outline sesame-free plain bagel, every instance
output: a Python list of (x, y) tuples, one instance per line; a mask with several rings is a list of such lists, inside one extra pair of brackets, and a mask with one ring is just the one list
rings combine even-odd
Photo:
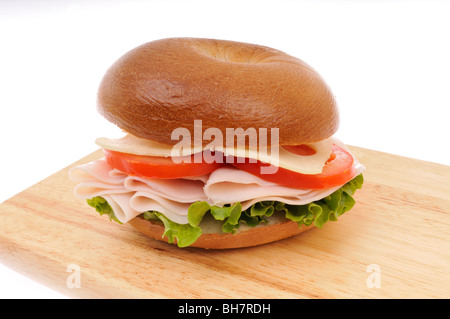
[[(283, 219), (269, 225), (261, 225), (258, 227), (246, 229), (235, 234), (218, 232), (202, 234), (190, 247), (194, 247), (208, 249), (222, 249), (241, 248), (261, 245), (288, 238), (301, 233), (314, 227), (314, 223), (309, 226), (302, 225), (301, 227), (295, 222), (291, 220)], [(147, 220), (141, 217), (136, 217), (128, 222), (132, 227), (147, 236), (156, 240), (168, 242), (168, 238), (164, 236), (164, 225), (158, 220)]]
[(98, 110), (106, 118), (124, 130), (136, 136), (167, 144), (177, 144), (171, 137), (172, 130), (181, 127), (194, 131), (194, 120), (202, 120), (202, 130), (212, 127), (220, 129), (225, 135), (225, 128), (279, 128), (279, 144), (284, 145), (292, 145), (317, 142), (333, 135), (338, 128), (338, 115), (336, 102), (329, 88), (317, 72), (301, 60), (278, 50), (259, 45), (222, 40), (191, 38), (169, 38), (146, 43), (130, 51), (117, 60), (108, 70), (101, 82), (98, 93)]

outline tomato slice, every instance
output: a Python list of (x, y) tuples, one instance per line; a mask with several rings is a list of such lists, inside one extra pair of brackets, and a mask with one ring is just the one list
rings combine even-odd
[(158, 157), (137, 155), (125, 153), (104, 149), (105, 158), (111, 166), (127, 174), (144, 177), (166, 179), (171, 179), (187, 177), (200, 176), (210, 173), (224, 164), (220, 163), (206, 163), (204, 160), (202, 155), (202, 162), (198, 163), (194, 162), (194, 155), (192, 155), (189, 163), (182, 162), (178, 163), (174, 162), (171, 157)]
[[(242, 170), (257, 176), (265, 180), (285, 186), (294, 188), (313, 189), (320, 189), (333, 187), (342, 185), (352, 179), (355, 173), (352, 155), (337, 145), (333, 145), (331, 155), (324, 167), (322, 173), (314, 175), (302, 174), (280, 167), (275, 174), (261, 174), (261, 167), (269, 164), (258, 161), (256, 163), (247, 161), (243, 163), (238, 163), (236, 159), (232, 161), (232, 165)], [(127, 174), (151, 178), (170, 179), (189, 177), (200, 176), (210, 173), (226, 164), (215, 162), (210, 163), (204, 161), (202, 155), (202, 162), (196, 163), (192, 154), (190, 162), (175, 163), (170, 157), (155, 157), (130, 154), (104, 149), (104, 153), (107, 161), (111, 166)], [(285, 149), (289, 149), (294, 153), (301, 154), (305, 156), (312, 155), (312, 151), (303, 146), (290, 146)]]
[(332, 145), (332, 154), (324, 167), (322, 173), (314, 175), (302, 174), (279, 167), (277, 172), (273, 174), (261, 174), (261, 166), (267, 165), (269, 164), (258, 161), (257, 163), (235, 163), (231, 164), (242, 170), (257, 176), (265, 180), (289, 187), (295, 188), (314, 189), (321, 189), (339, 186), (344, 184), (353, 178), (355, 172), (353, 164), (353, 159), (352, 155), (337, 145)]
[(313, 155), (317, 152), (314, 149), (309, 146), (305, 144), (302, 144), (298, 145), (287, 145), (281, 146), (289, 152), (299, 155), (304, 156), (308, 156)]

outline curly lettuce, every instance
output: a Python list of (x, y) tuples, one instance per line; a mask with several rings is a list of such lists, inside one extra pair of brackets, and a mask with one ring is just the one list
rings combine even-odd
[(87, 199), (87, 204), (96, 209), (97, 213), (98, 211), (100, 215), (107, 215), (111, 221), (114, 221), (120, 224), (122, 224), (117, 218), (115, 215), (113, 210), (106, 200), (102, 197), (98, 196), (91, 199)]
[[(270, 217), (276, 212), (284, 214), (285, 218), (297, 222), (300, 228), (302, 225), (309, 226), (314, 223), (315, 227), (322, 228), (327, 221), (337, 221), (338, 217), (351, 209), (354, 205), (356, 201), (352, 197), (356, 191), (362, 187), (364, 181), (362, 173), (360, 174), (330, 195), (320, 200), (304, 205), (289, 205), (282, 202), (274, 201), (261, 201), (244, 210), (239, 202), (232, 205), (226, 205), (222, 207), (211, 205), (204, 201), (199, 201), (192, 204), (188, 210), (188, 224), (180, 224), (173, 222), (159, 212), (151, 211), (143, 213), (139, 216), (147, 220), (154, 219), (160, 220), (163, 224), (165, 228), (163, 236), (167, 236), (169, 243), (176, 242), (179, 247), (186, 247), (191, 245), (201, 236), (202, 232), (200, 225), (205, 214), (209, 214), (218, 222), (222, 223), (222, 231), (225, 233), (235, 233), (241, 224), (254, 227), (262, 223), (268, 223)], [(93, 207), (102, 215), (107, 214), (110, 219), (120, 223), (109, 204), (101, 197), (96, 197), (87, 200), (89, 205)]]

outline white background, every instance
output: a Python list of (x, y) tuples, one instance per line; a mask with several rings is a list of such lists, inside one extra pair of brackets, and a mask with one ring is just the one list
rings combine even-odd
[[(95, 137), (116, 135), (117, 129), (96, 113), (96, 90), (102, 75), (115, 60), (133, 47), (158, 38), (180, 36), (217, 38), (256, 43), (273, 47), (303, 59), (320, 73), (331, 87), (340, 107), (341, 125), (336, 136), (348, 144), (450, 165), (449, 137), (450, 89), (450, 2), (438, 1), (244, 1), (8, 1), (0, 0), (0, 166), (1, 170), (0, 197), (1, 202), (97, 149)], [(0, 298), (63, 298), (65, 297), (16, 273), (0, 264)]]

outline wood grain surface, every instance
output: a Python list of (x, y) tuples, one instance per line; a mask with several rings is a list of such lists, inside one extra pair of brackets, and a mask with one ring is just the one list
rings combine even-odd
[[(100, 157), (101, 151), (95, 152), (11, 198), (0, 205), (0, 262), (70, 297), (81, 298), (450, 298), (450, 167), (360, 148), (352, 147), (352, 151), (367, 168), (364, 187), (355, 194), (357, 205), (335, 222), (328, 222), (323, 229), (315, 228), (297, 236), (274, 243), (256, 247), (221, 251), (187, 248), (183, 249), (145, 237), (127, 225), (119, 225), (98, 214), (83, 201), (77, 200), (71, 191), (75, 185), (67, 176), (69, 167)], [(79, 266), (79, 287), (73, 285), (72, 265)]]

